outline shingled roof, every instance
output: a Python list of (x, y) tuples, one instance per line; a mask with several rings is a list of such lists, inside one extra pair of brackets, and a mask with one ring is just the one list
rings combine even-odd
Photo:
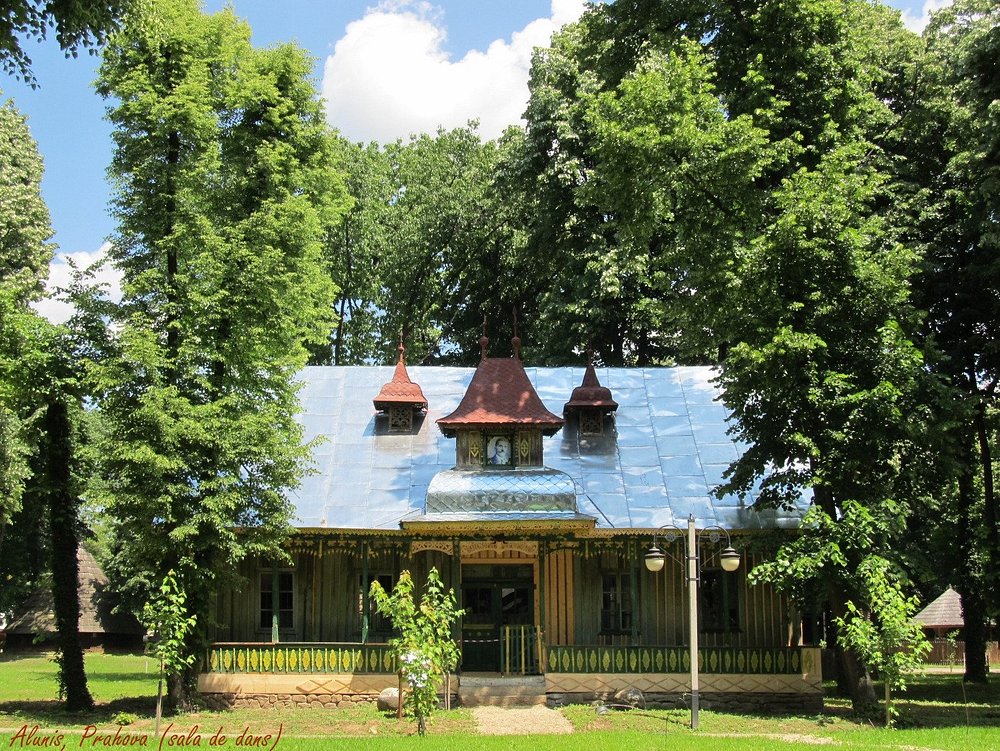
[(544, 435), (553, 435), (563, 426), (565, 421), (548, 410), (542, 402), (526, 374), (521, 360), (517, 357), (507, 358), (483, 358), (477, 368), (461, 402), (452, 413), (436, 421), (444, 435), (453, 436), (458, 429), (487, 429), (510, 425), (520, 425), (540, 428)]
[(592, 355), (588, 352), (588, 363), (583, 379), (582, 384), (574, 389), (568, 402), (564, 406), (562, 414), (566, 415), (576, 409), (585, 408), (601, 408), (611, 411), (617, 410), (618, 404), (614, 401), (610, 389), (601, 385), (597, 376), (593, 361)]
[(379, 393), (372, 402), (377, 410), (384, 411), (392, 405), (410, 405), (416, 408), (427, 409), (428, 403), (419, 385), (411, 381), (407, 371), (404, 357), (405, 349), (401, 342), (399, 348), (399, 358), (392, 379), (383, 385)]
[(960, 596), (958, 592), (949, 587), (943, 593), (915, 615), (912, 620), (927, 628), (961, 628), (964, 624)]
[[(146, 631), (131, 614), (111, 612), (116, 602), (108, 590), (109, 580), (93, 556), (81, 545), (78, 550), (80, 619), (78, 631), (82, 634), (115, 634), (132, 635), (142, 634)], [(15, 615), (6, 631), (11, 634), (43, 634), (56, 632), (53, 597), (50, 588), (40, 588), (33, 593)]]

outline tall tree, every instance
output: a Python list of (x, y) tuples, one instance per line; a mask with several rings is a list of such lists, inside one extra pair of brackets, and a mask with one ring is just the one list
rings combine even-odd
[[(41, 196), (42, 160), (23, 116), (8, 99), (0, 107), (0, 559), (5, 555), (4, 538), (13, 517), (21, 509), (21, 496), (29, 471), (27, 463), (28, 446), (25, 442), (23, 420), (26, 415), (23, 399), (23, 372), (18, 363), (23, 358), (31, 359), (38, 350), (29, 333), (33, 316), (29, 304), (41, 298), (53, 247), (49, 240), (52, 235), (48, 210)], [(7, 609), (11, 603), (0, 601), (0, 609)]]
[(994, 477), (995, 427), (991, 414), (995, 409), (1000, 371), (1000, 278), (998, 216), (1000, 201), (1000, 116), (997, 110), (1000, 39), (1000, 8), (985, 0), (963, 0), (937, 13), (924, 33), (925, 51), (914, 77), (917, 104), (904, 122), (900, 142), (906, 157), (897, 169), (901, 211), (907, 239), (920, 249), (923, 259), (914, 285), (916, 302), (926, 311), (922, 335), (933, 367), (950, 389), (943, 422), (952, 441), (937, 459), (938, 470), (954, 484), (940, 495), (951, 502), (935, 508), (923, 524), (944, 534), (940, 560), (948, 561), (951, 578), (937, 584), (955, 584), (961, 595), (966, 625), (966, 679), (985, 680), (988, 669), (985, 660), (986, 624), (990, 614), (1000, 612), (1000, 516)]
[(31, 367), (25, 367), (43, 357), (36, 335), (37, 318), (29, 306), (41, 297), (53, 250), (48, 210), (41, 197), (42, 161), (24, 118), (9, 100), (0, 105), (0, 574), (7, 583), (0, 590), (0, 612), (8, 612), (32, 589), (43, 566), (44, 549), (41, 520), (35, 508), (22, 509), (22, 496), (31, 472), (29, 458), (34, 450), (34, 437), (29, 423), (38, 405), (29, 398)]
[(79, 398), (69, 374), (64, 335), (28, 307), (41, 297), (53, 250), (48, 211), (41, 197), (42, 161), (24, 119), (9, 101), (0, 108), (0, 490), (0, 572), (5, 582), (0, 595), (0, 609), (6, 612), (38, 584), (43, 572), (51, 571), (60, 670), (59, 678), (69, 709), (77, 710), (91, 707), (78, 631), (79, 607), (77, 558), (80, 530), (79, 516), (80, 496), (75, 470), (79, 459), (72, 416), (79, 408)]
[(313, 360), (316, 364), (327, 362), (336, 365), (358, 364), (379, 358), (386, 350), (381, 323), (386, 306), (381, 276), (387, 266), (393, 264), (390, 248), (391, 240), (387, 224), (396, 192), (385, 152), (375, 143), (364, 145), (336, 139), (337, 162), (345, 169), (347, 189), (354, 203), (339, 225), (332, 227), (327, 239), (327, 252), (330, 271), (340, 290), (337, 302), (337, 322), (332, 337), (332, 347), (325, 346), (315, 353)]
[[(497, 298), (506, 280), (498, 267), (490, 268), (492, 242), (499, 230), (489, 193), (496, 157), (496, 144), (482, 142), (474, 126), (420, 135), (406, 143), (397, 142), (385, 148), (394, 191), (386, 221), (390, 255), (380, 271), (386, 309), (383, 340), (388, 355), (399, 331), (405, 332), (410, 356), (419, 361), (452, 361), (470, 351), (461, 346), (476, 338), (469, 333), (479, 330), (484, 302)], [(491, 292), (486, 298), (481, 293), (489, 288)]]
[[(116, 150), (111, 169), (118, 227), (110, 255), (123, 273), (123, 297), (115, 312), (109, 357), (90, 364), (96, 397), (109, 428), (100, 449), (105, 486), (101, 497), (115, 521), (115, 575), (137, 603), (149, 600), (165, 570), (174, 570), (187, 607), (200, 627), (187, 638), (192, 654), (203, 643), (217, 581), (247, 555), (278, 556), (290, 513), (286, 491), (296, 485), (309, 459), (294, 417), (297, 409), (295, 373), (307, 360), (307, 345), (321, 346), (333, 328), (334, 287), (322, 259), (322, 238), (348, 205), (341, 178), (331, 165), (331, 143), (314, 88), (308, 79), (311, 63), (299, 49), (287, 45), (260, 52), (250, 47), (250, 29), (229, 11), (205, 16), (196, 0), (162, 0), (143, 19), (108, 42), (97, 88), (109, 100)], [(169, 686), (174, 702), (187, 702), (194, 675), (190, 670)]]
[(510, 254), (513, 210), (509, 196), (497, 195), (494, 185), (498, 146), (481, 140), (473, 123), (466, 127), (426, 134), (382, 146), (340, 144), (354, 206), (327, 241), (332, 275), (343, 291), (338, 303), (339, 320), (334, 334), (333, 361), (339, 364), (372, 361), (392, 361), (401, 332), (406, 340), (409, 360), (419, 362), (470, 362), (484, 312), (494, 317), (503, 310), (508, 320), (521, 288), (511, 273)]
[[(722, 361), (721, 381), (738, 436), (751, 446), (731, 471), (726, 490), (752, 494), (759, 507), (784, 504), (808, 491), (831, 520), (841, 519), (847, 502), (861, 502), (880, 529), (876, 538), (885, 553), (908, 508), (890, 501), (908, 485), (906, 457), (916, 451), (922, 360), (909, 338), (914, 326), (906, 282), (915, 258), (895, 239), (885, 208), (894, 201), (884, 178), (893, 159), (886, 140), (900, 119), (907, 66), (916, 41), (888, 8), (856, 0), (784, 0), (658, 3), (636, 0), (593, 8), (537, 56), (533, 66), (522, 187), (534, 195), (534, 256), (548, 254), (536, 282), (544, 313), (563, 349), (578, 345), (590, 326), (602, 359), (611, 362)], [(842, 616), (850, 600), (866, 613), (880, 601), (855, 588), (846, 565), (813, 580), (812, 589), (828, 586)], [(844, 667), (856, 705), (874, 700), (858, 655), (845, 653)], [(906, 586), (898, 577), (887, 577), (890, 586)]]

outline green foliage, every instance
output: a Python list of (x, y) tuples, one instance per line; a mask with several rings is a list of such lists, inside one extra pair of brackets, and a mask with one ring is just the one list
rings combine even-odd
[(867, 601), (859, 607), (852, 599), (847, 602), (848, 616), (834, 620), (839, 628), (838, 637), (842, 644), (856, 651), (869, 668), (877, 672), (885, 686), (885, 724), (890, 727), (897, 712), (891, 701), (891, 692), (906, 690), (908, 676), (918, 671), (931, 646), (924, 636), (920, 624), (911, 621), (919, 606), (919, 599), (914, 596), (908, 597), (904, 595), (888, 561), (878, 556), (868, 556), (858, 568), (857, 575), (865, 580), (864, 592)]
[(0, 66), (6, 73), (18, 76), (34, 87), (35, 79), (31, 71), (31, 60), (22, 46), (24, 41), (32, 38), (45, 39), (54, 28), (57, 42), (67, 55), (75, 57), (80, 49), (88, 48), (93, 52), (94, 47), (103, 43), (118, 26), (131, 9), (138, 4), (137, 0), (102, 0), (98, 2), (75, 0), (60, 2), (43, 2), (39, 0), (4, 0), (0, 5)]
[[(28, 461), (31, 452), (30, 419), (37, 406), (29, 395), (33, 387), (29, 374), (41, 355), (36, 338), (39, 322), (28, 304), (41, 298), (53, 252), (49, 214), (41, 195), (42, 161), (25, 119), (9, 100), (0, 104), (0, 551), (3, 551), (4, 533), (21, 507), (21, 497), (30, 472)], [(0, 610), (5, 610), (11, 605), (0, 596)]]
[(877, 512), (857, 502), (850, 501), (843, 504), (843, 515), (836, 521), (815, 505), (807, 512), (799, 537), (779, 549), (774, 560), (757, 566), (750, 574), (751, 583), (768, 582), (807, 607), (819, 608), (828, 596), (839, 594), (845, 598), (843, 615), (835, 616), (839, 646), (853, 650), (867, 668), (876, 672), (886, 684), (886, 722), (890, 725), (893, 714), (889, 691), (905, 691), (908, 675), (918, 670), (930, 647), (919, 625), (910, 620), (918, 608), (918, 598), (904, 593), (907, 583), (899, 568), (886, 557), (892, 542), (898, 535), (902, 518), (884, 516), (899, 511), (895, 504), (884, 503)]
[(958, 637), (961, 631), (955, 630), (951, 630), (945, 636), (945, 642), (947, 649), (946, 658), (949, 666), (949, 670), (953, 670), (956, 659), (958, 648)]
[(196, 656), (189, 653), (187, 645), (188, 634), (196, 627), (197, 616), (188, 614), (186, 593), (182, 590), (175, 572), (171, 570), (163, 577), (158, 590), (144, 606), (140, 620), (153, 636), (151, 652), (161, 663), (163, 669), (169, 677), (179, 675), (194, 663)]
[(895, 187), (900, 196), (898, 221), (908, 242), (921, 251), (921, 263), (913, 284), (915, 301), (925, 313), (921, 334), (928, 362), (944, 387), (937, 401), (942, 442), (932, 462), (940, 482), (926, 513), (915, 526), (912, 538), (931, 541), (923, 564), (936, 588), (953, 583), (962, 595), (967, 628), (966, 677), (985, 681), (988, 668), (983, 658), (987, 619), (1000, 611), (1000, 506), (995, 489), (994, 469), (996, 384), (1000, 373), (1000, 354), (994, 333), (1000, 320), (1000, 268), (996, 261), (1000, 240), (996, 219), (1000, 190), (997, 165), (1000, 154), (1000, 114), (997, 110), (997, 50), (1000, 38), (1000, 13), (995, 3), (984, 0), (961, 0), (935, 14), (924, 34), (924, 45), (913, 80), (914, 104), (900, 131), (900, 159)]
[(453, 590), (445, 591), (436, 568), (431, 568), (418, 606), (415, 598), (412, 577), (408, 571), (402, 572), (391, 594), (387, 593), (376, 580), (371, 586), (371, 595), (379, 612), (389, 617), (400, 635), (390, 640), (409, 688), (404, 704), (417, 721), (419, 735), (426, 733), (426, 720), (437, 706), (437, 697), (444, 675), (457, 667), (460, 653), (452, 633), (453, 625), (464, 612), (456, 607), (456, 600)]
[[(218, 577), (227, 577), (245, 556), (280, 556), (290, 511), (287, 495), (308, 468), (309, 448), (301, 443), (295, 376), (313, 348), (329, 342), (335, 291), (323, 261), (323, 239), (350, 203), (340, 175), (331, 165), (332, 143), (310, 75), (312, 62), (296, 47), (285, 45), (262, 51), (250, 47), (250, 29), (229, 10), (207, 17), (194, 0), (163, 0), (108, 42), (96, 89), (112, 102), (107, 115), (114, 125), (115, 155), (110, 169), (118, 227), (110, 255), (123, 274), (122, 302), (102, 309), (111, 322), (88, 353), (87, 374), (106, 427), (95, 450), (102, 479), (92, 487), (95, 500), (114, 521), (113, 577), (133, 603), (145, 602), (159, 588), (161, 571), (174, 570), (197, 627), (187, 634), (187, 654), (197, 653), (207, 627)], [(171, 693), (181, 702), (186, 691), (175, 681)], [(192, 671), (184, 671), (184, 686), (192, 688)]]

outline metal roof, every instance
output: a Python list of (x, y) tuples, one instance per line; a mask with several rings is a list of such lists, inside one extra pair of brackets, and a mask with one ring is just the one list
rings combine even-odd
[[(543, 439), (544, 465), (569, 475), (576, 488), (578, 513), (596, 518), (598, 528), (651, 529), (666, 524), (684, 525), (689, 515), (694, 515), (698, 527), (717, 525), (733, 530), (797, 527), (807, 502), (794, 510), (752, 511), (753, 493), (743, 501), (732, 495), (717, 499), (712, 492), (740, 449), (727, 434), (727, 415), (712, 379), (715, 371), (706, 367), (672, 368), (598, 368), (598, 375), (618, 402), (615, 435), (579, 437), (572, 422), (553, 436)], [(372, 398), (393, 373), (392, 366), (306, 367), (300, 374), (305, 440), (320, 439), (312, 452), (315, 470), (290, 497), (295, 507), (294, 525), (303, 528), (360, 529), (399, 529), (400, 522), (424, 515), (428, 488), (435, 475), (455, 467), (456, 440), (442, 435), (434, 421), (453, 412), (462, 400), (475, 368), (410, 366), (409, 377), (422, 388), (429, 404), (425, 418), (415, 418), (413, 434), (390, 434), (373, 409)], [(584, 367), (524, 368), (546, 409), (560, 409), (584, 376)]]

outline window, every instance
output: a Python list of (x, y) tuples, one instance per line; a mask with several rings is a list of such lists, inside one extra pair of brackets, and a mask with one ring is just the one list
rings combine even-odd
[[(278, 571), (278, 583), (277, 605), (278, 613), (278, 625), (280, 630), (289, 630), (293, 629), (294, 600), (293, 575), (291, 571)], [(260, 616), (259, 625), (261, 629), (271, 630), (275, 600), (273, 590), (272, 571), (265, 570), (260, 572)]]
[(621, 633), (630, 631), (632, 626), (632, 604), (631, 579), (628, 572), (603, 573), (602, 578), (601, 633)]
[(700, 598), (700, 630), (708, 632), (738, 632), (740, 629), (737, 578), (734, 574), (725, 573), (720, 569), (702, 570), (699, 594)]
[(388, 410), (389, 426), (389, 432), (394, 433), (407, 433), (411, 432), (413, 423), (413, 410), (411, 406), (407, 405), (391, 405)]
[[(396, 582), (395, 575), (382, 573), (370, 573), (368, 577), (368, 588), (366, 592), (363, 574), (358, 576), (358, 623), (363, 622), (364, 612), (364, 597), (370, 591), (371, 583), (377, 581), (387, 594), (391, 594)], [(386, 636), (393, 634), (393, 625), (391, 619), (378, 611), (373, 600), (369, 596), (369, 639), (376, 634)]]
[(487, 465), (508, 467), (512, 465), (513, 461), (512, 441), (510, 436), (506, 435), (491, 436), (487, 439), (486, 456), (486, 461)]
[(601, 411), (596, 409), (581, 409), (579, 415), (579, 425), (581, 434), (588, 435), (599, 435), (603, 433), (603, 415)]

